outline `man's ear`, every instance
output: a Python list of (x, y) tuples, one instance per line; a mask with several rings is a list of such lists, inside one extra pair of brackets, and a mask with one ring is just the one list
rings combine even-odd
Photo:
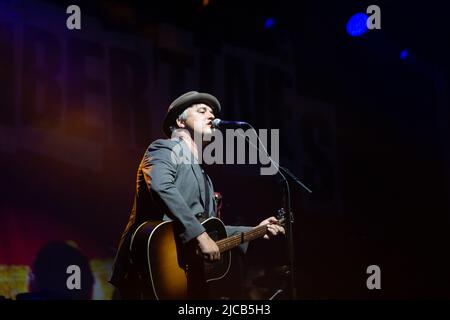
[(180, 119), (176, 119), (176, 123), (179, 128), (185, 128), (185, 121)]

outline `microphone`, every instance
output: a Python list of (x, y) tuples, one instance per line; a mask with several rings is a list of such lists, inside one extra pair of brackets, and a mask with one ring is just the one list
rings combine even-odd
[(219, 129), (230, 128), (239, 128), (247, 126), (249, 126), (249, 124), (245, 122), (237, 121), (227, 121), (217, 118), (212, 121), (212, 127), (215, 128)]

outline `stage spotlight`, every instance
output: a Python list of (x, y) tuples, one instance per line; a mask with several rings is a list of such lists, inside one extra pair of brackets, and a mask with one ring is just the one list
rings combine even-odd
[(405, 49), (401, 51), (400, 54), (400, 58), (401, 60), (405, 60), (409, 55), (409, 50), (407, 49)]
[(265, 21), (265, 23), (264, 28), (267, 29), (271, 28), (273, 27), (275, 23), (275, 19), (271, 17), (269, 18)]
[(367, 22), (368, 16), (364, 13), (355, 13), (349, 20), (346, 27), (348, 34), (353, 37), (357, 37), (363, 35), (368, 30), (367, 26)]

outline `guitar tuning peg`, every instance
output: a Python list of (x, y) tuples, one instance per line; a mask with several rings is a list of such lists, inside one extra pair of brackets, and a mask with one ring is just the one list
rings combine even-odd
[(278, 210), (277, 213), (277, 219), (279, 220), (285, 217), (285, 212), (284, 208), (282, 208)]

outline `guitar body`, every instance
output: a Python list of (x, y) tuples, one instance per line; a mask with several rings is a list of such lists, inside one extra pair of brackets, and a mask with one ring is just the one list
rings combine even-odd
[[(195, 253), (195, 247), (182, 245), (177, 239), (172, 221), (148, 221), (141, 224), (136, 230), (132, 236), (130, 247), (132, 262), (142, 283), (142, 298), (162, 300), (175, 299), (188, 299), (188, 284), (187, 273), (194, 272), (200, 272), (204, 278), (208, 282), (223, 278), (229, 270), (231, 263), (231, 255), (229, 251), (221, 253), (221, 259), (216, 262), (207, 262)], [(209, 218), (202, 223), (210, 237), (216, 241), (227, 238), (225, 227), (222, 221), (216, 218)], [(201, 270), (196, 270), (189, 266), (200, 266)]]
[[(209, 262), (202, 259), (203, 269), (206, 281), (209, 282), (221, 279), (227, 274), (230, 268), (231, 264), (231, 251), (227, 251), (221, 253), (220, 261), (213, 262)], [(227, 238), (225, 226), (221, 220), (217, 218), (209, 218), (202, 223), (208, 234), (212, 240), (217, 241)]]

